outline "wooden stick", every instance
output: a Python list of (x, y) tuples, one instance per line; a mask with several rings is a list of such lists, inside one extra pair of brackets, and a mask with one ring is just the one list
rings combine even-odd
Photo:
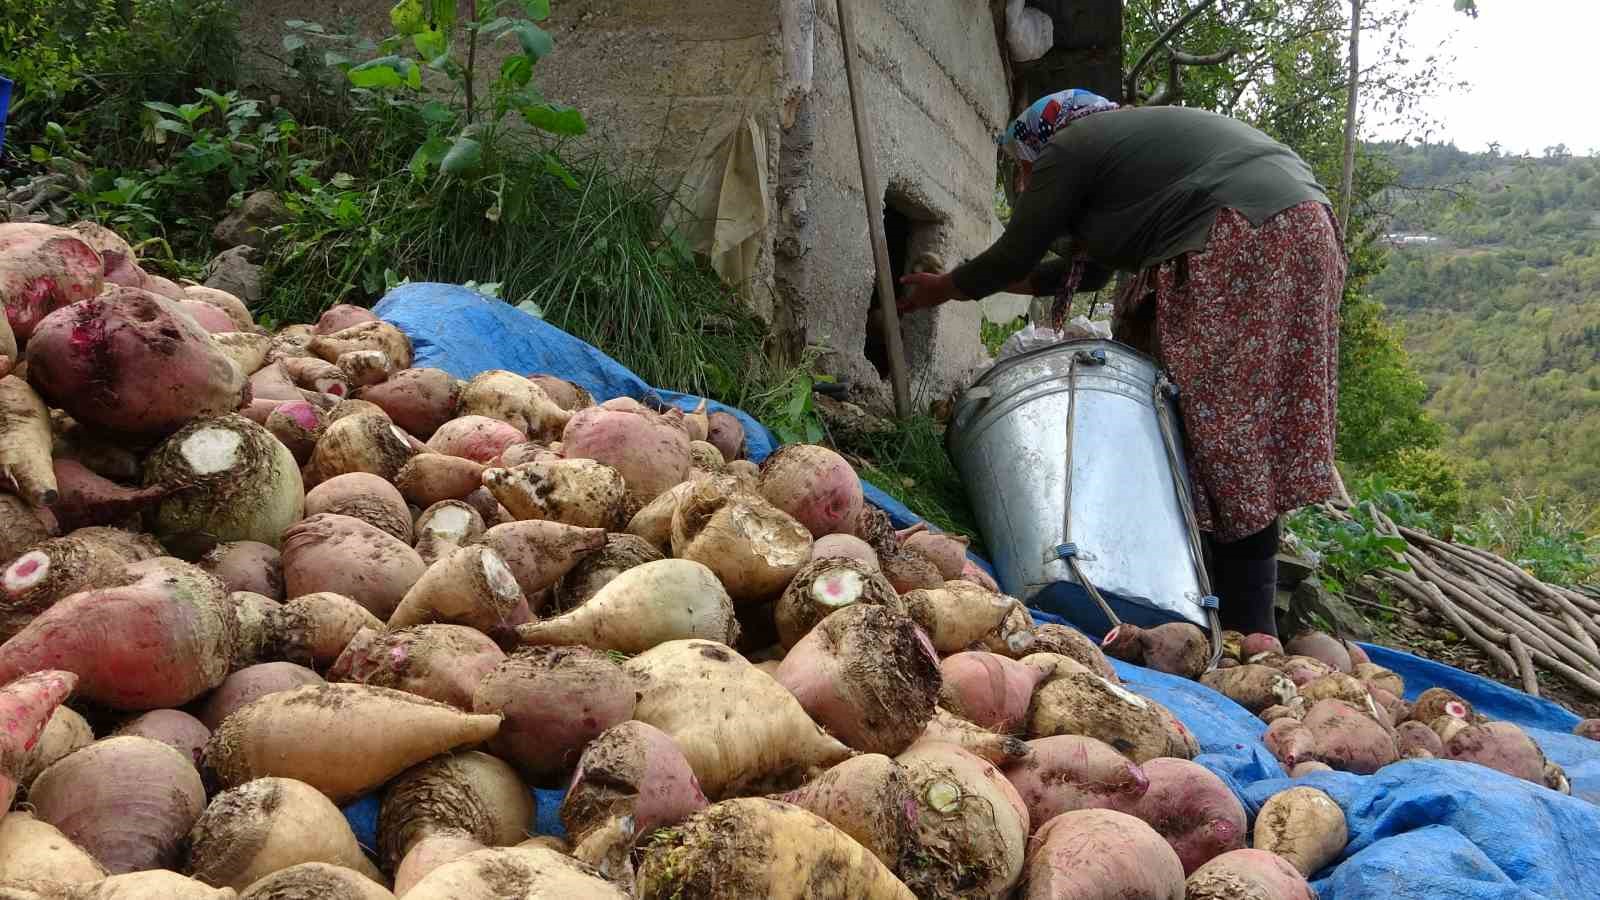
[(1561, 676), (1574, 685), (1597, 697), (1600, 697), (1600, 681), (1589, 675), (1574, 669), (1561, 661), (1544, 654), (1537, 650), (1530, 648), (1530, 654), (1534, 660), (1548, 669)]
[(1536, 671), (1527, 647), (1516, 634), (1509, 634), (1508, 639), (1509, 647), (1512, 655), (1516, 660), (1521, 671), (1521, 675), (1524, 691), (1535, 698), (1540, 696), (1539, 688)]
[(1591, 651), (1600, 654), (1600, 646), (1596, 642), (1579, 614), (1565, 610), (1561, 610), (1561, 617)]
[[(1431, 581), (1407, 572), (1384, 571), (1377, 575), (1411, 598), (1435, 610), (1507, 673), (1522, 680), (1527, 687), (1535, 663), (1549, 669), (1590, 694), (1600, 696), (1600, 654), (1593, 651), (1590, 640), (1600, 628), (1588, 614), (1591, 603), (1578, 604), (1567, 591), (1543, 583), (1510, 562), (1479, 548), (1441, 541), (1426, 533), (1398, 526), (1371, 503), (1368, 508), (1379, 531), (1420, 546), (1398, 556)], [(1534, 609), (1518, 595), (1530, 594), (1557, 610), (1563, 622)], [(1423, 546), (1448, 559), (1461, 575), (1452, 572), (1424, 552)], [(1516, 660), (1497, 644), (1509, 644), (1519, 653)], [(1327, 507), (1339, 518), (1350, 518), (1331, 503)], [(1435, 581), (1442, 583), (1457, 595), (1454, 602)], [(1562, 624), (1577, 632), (1576, 636), (1563, 631)]]
[[(1582, 678), (1600, 689), (1597, 673), (1591, 663), (1564, 645), (1552, 645), (1549, 650), (1525, 642), (1526, 648), (1534, 660), (1538, 660), (1547, 668), (1556, 670), (1575, 684)], [(1518, 636), (1516, 629), (1508, 629), (1503, 633), (1486, 624), (1480, 616), (1490, 611), (1468, 604), (1460, 611), (1462, 616), (1499, 641), (1510, 644), (1510, 637)]]
[(1504, 605), (1509, 594), (1507, 589), (1488, 583), (1487, 579), (1479, 581), (1480, 588), (1483, 592), (1488, 595), (1490, 604), (1496, 603)]
[[(1514, 610), (1542, 632), (1556, 640), (1567, 644), (1590, 662), (1600, 675), (1600, 650), (1590, 638), (1589, 628), (1580, 623), (1576, 610), (1562, 610), (1572, 616), (1567, 623), (1568, 627), (1580, 633), (1578, 637), (1569, 636), (1556, 622), (1535, 612), (1512, 592), (1504, 592), (1498, 597), (1499, 605)], [(1430, 560), (1420, 565), (1432, 578), (1450, 580), (1451, 576), (1434, 568)], [(1414, 565), (1418, 565), (1417, 559), (1426, 559), (1426, 554), (1407, 554)], [(1561, 605), (1551, 591), (1541, 591), (1541, 595)], [(1588, 621), (1588, 626), (1600, 633), (1600, 626)], [(1453, 579), (1459, 587), (1467, 587), (1458, 579)], [(1493, 601), (1480, 597), (1475, 599), (1483, 600), (1493, 605)], [(1442, 542), (1429, 541), (1436, 547)], [(1407, 535), (1397, 533), (1403, 540)]]
[(1536, 641), (1534, 649), (1541, 649), (1553, 656), (1563, 657), (1576, 666), (1593, 667), (1596, 674), (1600, 676), (1600, 656), (1591, 654), (1575, 639), (1556, 631), (1543, 629), (1510, 606), (1497, 609), (1494, 605), (1481, 603), (1474, 598), (1463, 595), (1456, 598), (1458, 604), (1495, 623), (1509, 634), (1521, 633), (1524, 640), (1534, 640), (1538, 635), (1554, 641)]
[(1576, 606), (1592, 614), (1600, 615), (1600, 602), (1579, 590), (1557, 587), (1560, 591), (1571, 599)]
[[(1575, 653), (1584, 658), (1600, 672), (1600, 652), (1588, 651), (1578, 640), (1567, 635), (1559, 627), (1515, 597), (1508, 594), (1493, 598), (1479, 592), (1474, 588), (1435, 569), (1423, 554), (1407, 554), (1408, 559), (1418, 571), (1428, 576), (1432, 581), (1452, 587), (1460, 596), (1461, 601), (1487, 609), (1496, 616), (1504, 616), (1506, 621), (1501, 622), (1502, 627), (1512, 629), (1511, 620), (1520, 620), (1521, 628), (1535, 632), (1529, 637), (1540, 637), (1546, 639), (1540, 643), (1556, 642), (1565, 644)], [(1547, 646), (1547, 650), (1554, 650), (1554, 646)]]
[[(1595, 696), (1600, 698), (1600, 681), (1573, 668), (1560, 660), (1534, 648), (1529, 648), (1530, 656), (1539, 664), (1564, 678), (1577, 687)], [(1468, 613), (1463, 613), (1464, 618), (1480, 627), (1484, 627), (1483, 623), (1478, 621)]]
[(1488, 639), (1485, 634), (1466, 620), (1462, 613), (1441, 596), (1436, 589), (1430, 592), (1427, 588), (1431, 586), (1414, 579), (1408, 580), (1401, 577), (1404, 573), (1395, 573), (1393, 581), (1397, 588), (1415, 600), (1435, 610), (1455, 627), (1463, 637), (1476, 646), (1511, 675), (1518, 675), (1516, 665), (1507, 653)]
[(882, 205), (883, 198), (875, 162), (873, 132), (864, 105), (864, 97), (859, 86), (852, 15), (852, 0), (837, 0), (836, 7), (859, 158), (877, 275), (877, 294), (897, 416), (903, 419), (912, 415), (904, 351), (898, 317), (893, 276), (887, 246)]

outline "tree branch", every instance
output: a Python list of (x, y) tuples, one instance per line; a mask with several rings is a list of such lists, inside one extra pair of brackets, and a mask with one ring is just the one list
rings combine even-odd
[(1238, 54), (1237, 48), (1228, 48), (1215, 53), (1204, 55), (1198, 55), (1176, 50), (1171, 51), (1171, 60), (1180, 66), (1207, 66), (1224, 64)]
[(1358, 106), (1360, 81), (1359, 48), (1361, 13), (1361, 0), (1351, 0), (1351, 23), (1349, 43), (1349, 66), (1344, 155), (1341, 185), (1341, 230), (1348, 230), (1351, 213), (1356, 149)]
[(1181, 71), (1176, 52), (1168, 55), (1168, 76), (1167, 83), (1155, 94), (1141, 104), (1145, 106), (1161, 106), (1175, 104), (1182, 96), (1182, 88)]
[(1157, 52), (1167, 45), (1170, 41), (1204, 11), (1216, 4), (1217, 0), (1201, 0), (1197, 4), (1164, 32), (1147, 48), (1129, 72), (1124, 83), (1124, 98), (1130, 101), (1136, 100), (1138, 78)]

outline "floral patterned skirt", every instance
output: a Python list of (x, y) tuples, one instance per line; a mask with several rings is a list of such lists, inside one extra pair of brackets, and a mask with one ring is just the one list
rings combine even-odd
[(1177, 385), (1199, 524), (1219, 542), (1232, 542), (1263, 530), (1282, 514), (1332, 497), (1335, 491), (1333, 462), (1338, 390), (1338, 314), (1347, 265), (1336, 221), (1327, 205), (1309, 201), (1279, 213), (1256, 228), (1241, 214), (1228, 208), (1219, 211), (1206, 248), (1156, 266), (1141, 275), (1118, 308), (1153, 297), (1153, 348)]

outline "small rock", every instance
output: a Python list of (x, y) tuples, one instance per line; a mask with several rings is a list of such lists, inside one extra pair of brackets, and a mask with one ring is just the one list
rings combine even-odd
[(291, 216), (275, 193), (268, 191), (256, 191), (247, 196), (238, 210), (229, 215), (215, 226), (212, 235), (217, 244), (226, 247), (246, 245), (256, 249), (264, 249), (270, 242), (270, 236), (266, 229), (288, 222)]
[(1291, 596), (1288, 617), (1291, 632), (1300, 628), (1325, 627), (1338, 636), (1360, 640), (1368, 640), (1375, 634), (1366, 619), (1341, 596), (1326, 589), (1317, 578), (1311, 578), (1299, 583)]
[(254, 252), (249, 245), (238, 245), (217, 255), (206, 267), (204, 286), (231, 293), (245, 303), (247, 307), (254, 308), (262, 298), (262, 283), (261, 267), (250, 261)]

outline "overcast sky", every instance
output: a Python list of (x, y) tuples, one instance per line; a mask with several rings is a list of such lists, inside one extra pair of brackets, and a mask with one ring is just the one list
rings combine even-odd
[[(1537, 156), (1545, 147), (1565, 143), (1573, 153), (1584, 154), (1600, 147), (1600, 100), (1594, 96), (1596, 57), (1600, 55), (1600, 0), (1476, 0), (1481, 14), (1475, 20), (1453, 11), (1451, 0), (1417, 0), (1419, 9), (1413, 21), (1411, 40), (1418, 51), (1451, 37), (1449, 49), (1457, 55), (1456, 75), (1471, 82), (1467, 91), (1441, 94), (1432, 101), (1431, 108), (1444, 124), (1437, 141), (1453, 139), (1462, 150), (1481, 151), (1493, 140), (1501, 143), (1503, 152), (1529, 151)], [(1396, 137), (1374, 129), (1374, 137)]]

